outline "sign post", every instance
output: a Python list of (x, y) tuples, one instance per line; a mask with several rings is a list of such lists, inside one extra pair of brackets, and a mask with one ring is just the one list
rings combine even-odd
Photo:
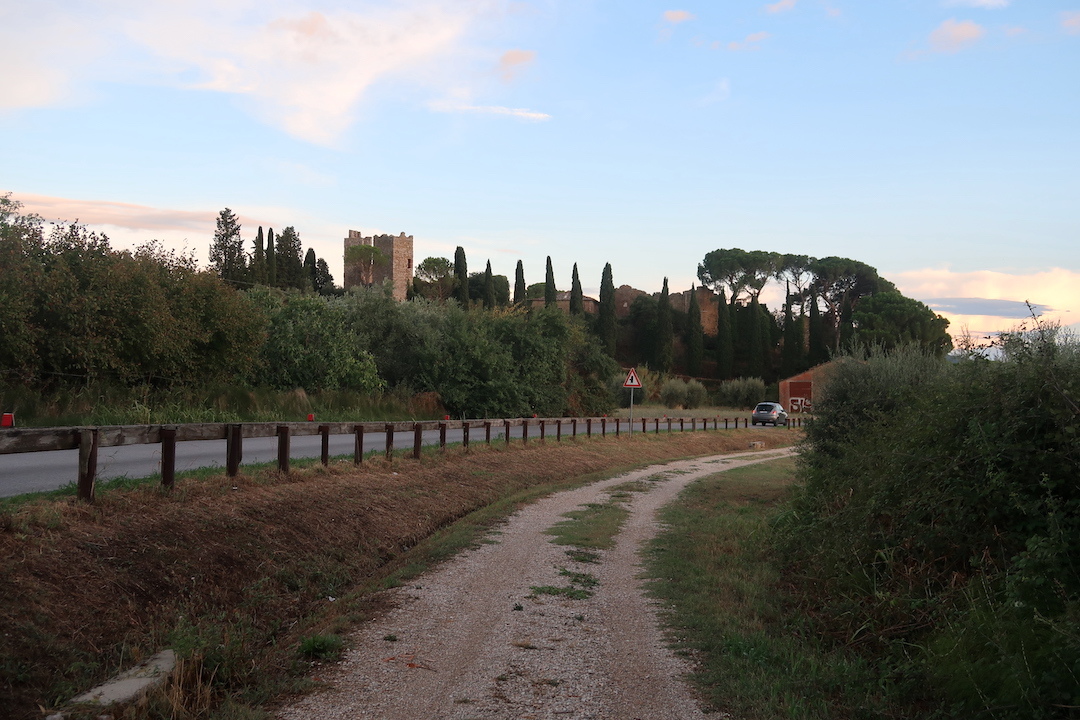
[(629, 415), (630, 423), (630, 434), (632, 437), (633, 431), (633, 409), (634, 389), (643, 387), (637, 375), (636, 369), (631, 368), (622, 386), (630, 389), (630, 411)]

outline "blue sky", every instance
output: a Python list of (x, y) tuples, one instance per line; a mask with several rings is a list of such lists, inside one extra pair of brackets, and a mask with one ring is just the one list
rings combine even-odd
[(471, 269), (510, 275), (521, 258), (528, 283), (543, 281), (545, 256), (551, 255), (559, 288), (568, 290), (575, 261), (587, 292), (596, 293), (604, 263), (612, 262), (615, 282), (655, 292), (667, 276), (673, 290), (688, 289), (706, 252), (723, 247), (852, 257), (874, 266), (903, 290), (977, 333), (1006, 329), (1024, 317), (1027, 300), (1067, 326), (1080, 322), (1080, 0), (818, 0), (653, 2), (641, 0), (440, 0), (280, 2), (276, 0), (39, 0), (0, 8), (0, 188), (48, 219), (77, 219), (105, 232), (122, 248), (156, 238), (205, 260), (217, 213), (226, 206), (239, 213), (249, 240), (257, 228), (293, 225), (341, 281), (342, 241), (349, 229), (414, 235), (416, 261), (465, 248)]

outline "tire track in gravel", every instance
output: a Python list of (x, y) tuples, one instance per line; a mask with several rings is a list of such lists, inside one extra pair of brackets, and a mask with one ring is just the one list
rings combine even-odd
[[(279, 720), (337, 719), (424, 720), (510, 719), (685, 720), (704, 717), (688, 687), (679, 679), (689, 668), (666, 647), (653, 605), (644, 595), (640, 572), (639, 549), (657, 533), (656, 512), (693, 480), (727, 469), (790, 455), (792, 448), (685, 460), (648, 467), (540, 500), (514, 514), (490, 536), (489, 543), (462, 554), (403, 587), (388, 591), (397, 608), (362, 626), (350, 637), (344, 659), (322, 676), (329, 687), (278, 711)], [(566, 513), (585, 504), (606, 501), (611, 488), (622, 483), (660, 477), (646, 492), (633, 492), (626, 505), (630, 513), (611, 550), (599, 552), (599, 564), (576, 563), (544, 533)], [(531, 593), (534, 586), (566, 586), (559, 569), (590, 573), (600, 581), (591, 598), (580, 600)]]

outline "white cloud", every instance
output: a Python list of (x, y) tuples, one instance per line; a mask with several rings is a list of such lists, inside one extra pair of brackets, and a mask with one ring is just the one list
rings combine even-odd
[(1061, 24), (1065, 31), (1071, 34), (1080, 34), (1080, 11), (1069, 11), (1061, 13)]
[(769, 14), (774, 14), (791, 10), (795, 7), (797, 0), (778, 0), (778, 2), (772, 4), (766, 5), (765, 9)]
[(1010, 0), (947, 0), (945, 6), (959, 6), (990, 9), (998, 9), (1007, 7), (1010, 3)]
[(958, 21), (951, 19), (945, 21), (929, 35), (929, 41), (931, 49), (936, 52), (955, 53), (967, 48), (983, 37), (986, 29), (972, 21)]
[(772, 36), (767, 32), (757, 32), (749, 35), (742, 41), (735, 41), (728, 43), (727, 48), (732, 51), (751, 50), (756, 50), (761, 42)]
[(109, 80), (137, 75), (145, 82), (229, 93), (249, 99), (263, 120), (307, 141), (332, 145), (353, 120), (358, 105), (374, 84), (391, 79), (441, 84), (446, 75), (460, 71), (469, 32), (496, 6), (498, 0), (403, 0), (390, 4), (366, 3), (345, 8), (328, 0), (316, 0), (300, 11), (288, 0), (188, 0), (184, 3), (140, 2), (133, 0), (43, 0), (0, 15), (0, 62), (21, 71), (0, 76), (0, 108), (44, 106), (69, 101), (75, 89), (90, 80)]
[[(950, 320), (950, 331), (956, 336), (965, 326), (975, 333), (988, 334), (1012, 328), (1022, 319), (1016, 311), (1026, 302), (1039, 306), (1044, 319), (1067, 325), (1080, 324), (1080, 272), (1062, 268), (1030, 273), (1010, 273), (990, 271), (959, 272), (937, 268), (898, 273), (889, 273), (888, 277), (904, 294), (917, 299), (934, 299), (937, 312)], [(994, 303), (989, 301), (1012, 301)]]
[(668, 10), (663, 13), (664, 20), (672, 24), (676, 24), (688, 21), (693, 19), (696, 17), (689, 12), (684, 10)]
[(434, 111), (449, 113), (466, 113), (489, 114), (510, 116), (525, 120), (536, 121), (544, 121), (549, 120), (553, 117), (546, 113), (520, 108), (512, 108), (500, 106), (482, 106), (458, 103), (447, 101), (434, 101), (428, 105)]

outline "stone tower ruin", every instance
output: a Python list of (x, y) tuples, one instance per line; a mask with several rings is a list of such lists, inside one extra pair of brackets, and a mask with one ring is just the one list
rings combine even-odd
[[(393, 299), (400, 301), (406, 300), (408, 288), (413, 276), (413, 236), (407, 236), (402, 232), (399, 236), (383, 235), (364, 237), (360, 231), (349, 230), (344, 242), (344, 274), (343, 285), (346, 290), (357, 285), (367, 286), (380, 285), (386, 281), (391, 281)], [(351, 248), (362, 248), (351, 252)]]

